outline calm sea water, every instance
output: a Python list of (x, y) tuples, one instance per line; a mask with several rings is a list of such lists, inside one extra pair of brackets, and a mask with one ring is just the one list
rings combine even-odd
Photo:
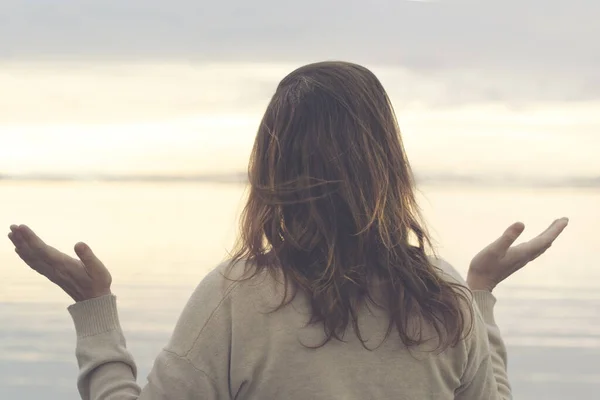
[[(464, 273), (470, 259), (481, 247), (497, 237), (512, 221), (521, 220), (527, 224), (525, 239), (542, 230), (556, 217), (569, 216), (572, 224), (547, 254), (514, 277), (498, 290), (497, 318), (509, 347), (510, 374), (516, 399), (594, 399), (600, 390), (600, 274), (596, 250), (600, 244), (600, 191), (498, 189), (424, 186), (422, 204), (442, 255)], [(181, 310), (194, 287), (206, 273), (225, 257), (236, 233), (236, 223), (244, 195), (243, 186), (207, 184), (0, 183), (0, 226), (7, 230), (11, 223), (28, 223), (49, 243), (67, 251), (79, 240), (87, 241), (110, 268), (114, 278), (114, 291), (119, 298), (121, 318), (129, 345), (140, 367), (140, 382), (144, 381), (155, 356), (168, 339)], [(74, 355), (74, 330), (66, 309), (70, 303), (66, 295), (19, 262), (7, 238), (0, 245), (0, 399), (76, 399), (75, 379), (77, 370)]]

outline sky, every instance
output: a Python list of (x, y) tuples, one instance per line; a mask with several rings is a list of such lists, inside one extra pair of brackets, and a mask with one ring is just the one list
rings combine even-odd
[(592, 150), (600, 147), (600, 26), (597, 22), (600, 4), (593, 0), (415, 1), (377, 0), (234, 1), (148, 0), (2, 0), (0, 6), (0, 106), (0, 172), (64, 171), (75, 173), (90, 171), (127, 172), (188, 172), (243, 169), (260, 115), (279, 79), (301, 63), (325, 59), (342, 59), (363, 63), (375, 71), (388, 90), (397, 109), (410, 157), (420, 169), (476, 173), (527, 171), (532, 174), (599, 174), (600, 162)]

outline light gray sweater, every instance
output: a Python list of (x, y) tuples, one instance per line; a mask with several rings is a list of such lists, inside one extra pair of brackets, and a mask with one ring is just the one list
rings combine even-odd
[[(146, 386), (140, 388), (136, 382), (136, 365), (125, 344), (125, 339), (119, 323), (115, 296), (106, 296), (74, 304), (69, 307), (77, 332), (77, 357), (80, 369), (78, 386), (82, 399), (104, 400), (139, 399), (148, 400), (249, 399), (326, 400), (337, 399), (352, 400), (379, 399), (428, 400), (463, 399), (468, 400), (511, 399), (506, 369), (506, 350), (493, 317), (494, 298), (490, 292), (474, 292), (475, 319), (473, 332), (457, 346), (438, 354), (416, 349), (407, 349), (393, 333), (374, 351), (366, 350), (353, 334), (346, 335), (344, 342), (333, 340), (320, 349), (310, 349), (305, 347), (319, 344), (324, 336), (322, 327), (306, 326), (309, 309), (306, 299), (300, 292), (293, 303), (274, 313), (268, 312), (281, 301), (281, 284), (266, 275), (239, 284), (224, 278), (225, 266), (221, 265), (209, 274), (198, 286), (184, 309), (170, 341), (155, 361)], [(387, 317), (366, 311), (360, 316), (361, 330), (369, 348), (377, 347), (382, 341), (387, 327)], [(461, 279), (453, 268), (444, 261), (438, 264), (449, 279)]]

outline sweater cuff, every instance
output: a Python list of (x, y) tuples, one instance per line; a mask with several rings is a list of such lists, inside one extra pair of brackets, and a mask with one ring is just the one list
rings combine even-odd
[(80, 338), (92, 336), (115, 330), (120, 329), (116, 301), (116, 296), (112, 295), (107, 295), (100, 297), (78, 302), (68, 307), (68, 310), (72, 317), (74, 322), (77, 335)]
[(496, 299), (492, 293), (488, 291), (482, 290), (473, 291), (473, 297), (482, 315), (484, 320), (487, 324), (496, 325), (493, 311)]

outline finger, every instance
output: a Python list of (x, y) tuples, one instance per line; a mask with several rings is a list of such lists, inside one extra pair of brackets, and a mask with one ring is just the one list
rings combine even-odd
[(32, 229), (25, 225), (20, 225), (16, 231), (23, 239), (25, 250), (31, 253), (31, 258), (42, 260), (47, 264), (54, 267), (59, 263), (63, 261), (64, 254), (55, 248), (46, 244), (42, 239), (38, 237)]
[(26, 246), (20, 247), (16, 247), (15, 251), (20, 258), (32, 269), (42, 275), (50, 278), (47, 267), (46, 263), (41, 263), (33, 256), (31, 251)]
[(516, 222), (507, 228), (500, 238), (491, 244), (491, 248), (495, 251), (497, 251), (502, 254), (506, 252), (523, 232), (525, 228), (524, 224), (520, 222)]
[(30, 268), (53, 281), (53, 276), (55, 275), (55, 271), (58, 252), (54, 249), (43, 242), (31, 229), (24, 225), (19, 226), (13, 225), (11, 228), (12, 239), (15, 246), (15, 251), (18, 255)]
[(11, 225), (11, 232), (9, 232), (8, 237), (15, 246), (16, 247), (22, 247), (24, 243), (24, 241), (21, 234), (18, 229), (19, 228), (15, 225)]
[(524, 243), (524, 246), (530, 254), (540, 254), (547, 250), (564, 230), (568, 226), (569, 220), (566, 218), (563, 218), (556, 220), (543, 232), (533, 239), (526, 243)]
[(27, 251), (28, 250), (27, 246), (23, 240), (17, 232), (11, 232), (8, 234), (8, 238), (10, 239), (14, 246), (17, 253), (22, 253)]
[(80, 242), (75, 245), (74, 249), (77, 255), (82, 262), (88, 273), (92, 278), (97, 277), (103, 276), (108, 273), (108, 269), (104, 265), (95, 255), (89, 246), (82, 242)]
[(30, 247), (35, 248), (42, 248), (47, 245), (43, 240), (36, 235), (34, 231), (30, 229), (27, 225), (20, 225), (17, 230)]
[(19, 253), (29, 253), (30, 249), (21, 232), (17, 229), (8, 234), (11, 241), (14, 245), (16, 251), (17, 249)]
[(17, 247), (14, 250), (17, 255), (26, 263), (26, 265), (30, 266), (30, 264), (28, 256), (25, 252)]
[(550, 226), (545, 232), (545, 234), (554, 240), (555, 239), (561, 234), (568, 225), (569, 223), (569, 219), (567, 218), (562, 218), (557, 220), (552, 224)]
[(568, 225), (568, 219), (563, 218), (555, 221), (543, 232), (530, 241), (533, 243), (540, 246), (550, 246)]
[(9, 240), (12, 242), (15, 247), (17, 247), (17, 239), (16, 235), (12, 232), (9, 232), (8, 235)]

